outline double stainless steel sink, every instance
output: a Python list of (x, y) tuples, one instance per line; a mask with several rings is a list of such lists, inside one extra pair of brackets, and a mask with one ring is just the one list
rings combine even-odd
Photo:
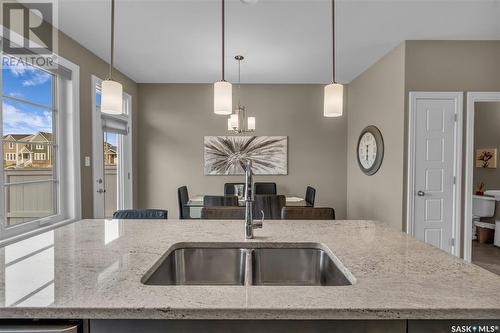
[(142, 282), (147, 285), (264, 285), (287, 286), (340, 286), (351, 285), (354, 279), (333, 254), (329, 254), (318, 244), (293, 245), (276, 243), (271, 247), (256, 243), (251, 246), (235, 246), (227, 243), (223, 244), (212, 243), (208, 244), (174, 245), (143, 277)]

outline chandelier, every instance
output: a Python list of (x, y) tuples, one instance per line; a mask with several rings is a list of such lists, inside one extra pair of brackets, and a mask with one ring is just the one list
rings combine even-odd
[(241, 62), (245, 57), (238, 55), (234, 57), (238, 62), (238, 105), (235, 111), (230, 116), (227, 121), (228, 129), (231, 133), (237, 134), (250, 133), (255, 131), (256, 125), (255, 123), (256, 121), (255, 117), (247, 117), (245, 108), (240, 102), (241, 80)]

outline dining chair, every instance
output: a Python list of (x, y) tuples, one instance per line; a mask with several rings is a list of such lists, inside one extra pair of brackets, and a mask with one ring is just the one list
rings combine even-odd
[(203, 199), (203, 206), (205, 207), (222, 206), (238, 206), (238, 197), (233, 195), (234, 196), (221, 196), (205, 195)]
[(286, 205), (286, 197), (283, 195), (255, 195), (254, 200), (253, 211), (253, 215), (254, 219), (262, 219), (262, 212), (264, 215), (264, 219), (269, 220), (279, 220), (281, 217), (281, 212), (282, 208)]
[(225, 196), (234, 195), (239, 195), (240, 192), (242, 196), (244, 193), (244, 191), (245, 183), (225, 183), (224, 186), (224, 194)]
[(314, 207), (315, 197), (316, 193), (316, 189), (310, 186), (307, 186), (306, 191), (305, 200), (308, 206), (313, 207)]
[(276, 183), (272, 182), (256, 182), (254, 185), (254, 194), (257, 195), (275, 195), (277, 194)]
[(201, 211), (201, 219), (212, 220), (212, 219), (227, 220), (245, 220), (245, 207), (236, 207), (226, 206), (224, 207), (203, 207)]
[(335, 210), (332, 208), (324, 208), (302, 207), (283, 207), (281, 211), (281, 219), (284, 220), (335, 220)]
[(127, 210), (119, 210), (113, 213), (112, 219), (168, 219), (168, 211), (159, 209), (129, 209)]
[(183, 186), (178, 188), (178, 194), (179, 214), (179, 218), (182, 219), (189, 219), (191, 218), (190, 213), (190, 209), (187, 205), (189, 200), (189, 196), (187, 186)]

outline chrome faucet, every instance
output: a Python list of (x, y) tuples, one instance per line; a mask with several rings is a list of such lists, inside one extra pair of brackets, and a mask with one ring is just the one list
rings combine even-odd
[(245, 239), (254, 239), (254, 228), (262, 228), (263, 224), (264, 214), (261, 221), (253, 221), (253, 205), (254, 199), (253, 190), (252, 163), (249, 159), (246, 164), (245, 177), (245, 193), (244, 197), (245, 205)]

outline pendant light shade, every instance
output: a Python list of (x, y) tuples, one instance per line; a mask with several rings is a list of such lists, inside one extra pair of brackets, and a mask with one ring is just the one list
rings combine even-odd
[(256, 118), (254, 117), (248, 117), (248, 122), (247, 127), (249, 131), (254, 131), (256, 128)]
[(108, 79), (101, 83), (101, 112), (111, 114), (122, 114), (122, 102), (123, 88), (121, 83), (112, 80), (112, 76), (114, 56), (114, 20), (115, 4), (115, 0), (111, 0), (111, 53), (109, 69)]
[(343, 112), (343, 94), (344, 92), (343, 85), (336, 83), (335, 78), (335, 2), (336, 1), (332, 0), (332, 64), (332, 83), (324, 87), (324, 117), (338, 117), (342, 116)]
[(343, 112), (343, 85), (335, 83), (332, 83), (324, 87), (324, 117), (337, 117), (342, 116)]
[(222, 62), (221, 80), (214, 83), (214, 113), (218, 115), (230, 115), (232, 112), (232, 84), (226, 81), (225, 80), (225, 0), (221, 0), (222, 17), (222, 41), (221, 64)]
[(112, 114), (122, 114), (122, 102), (123, 90), (122, 85), (118, 82), (110, 80), (106, 80), (101, 83), (102, 100), (101, 101), (101, 112)]
[(214, 113), (220, 115), (230, 115), (232, 112), (232, 84), (226, 81), (218, 81), (214, 83)]

